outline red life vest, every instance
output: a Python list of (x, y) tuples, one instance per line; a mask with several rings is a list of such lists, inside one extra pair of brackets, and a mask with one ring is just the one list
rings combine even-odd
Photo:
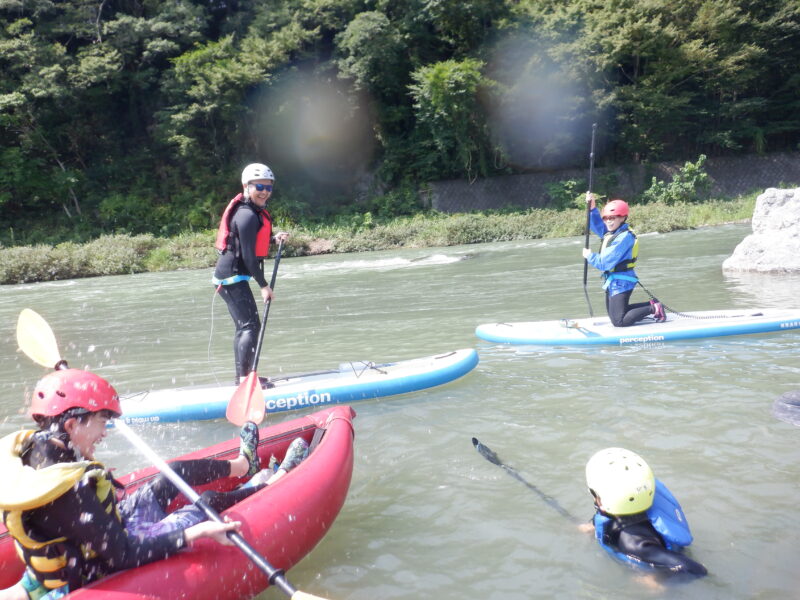
[[(236, 210), (245, 204), (242, 199), (243, 195), (239, 194), (229, 202), (223, 213), (218, 230), (215, 243), (215, 247), (221, 254), (227, 251), (237, 250), (230, 227), (230, 222)], [(252, 204), (248, 204), (259, 216), (261, 220), (261, 226), (257, 234), (255, 252), (256, 258), (262, 259), (267, 257), (271, 238), (272, 219), (268, 212), (263, 208), (259, 208)]]

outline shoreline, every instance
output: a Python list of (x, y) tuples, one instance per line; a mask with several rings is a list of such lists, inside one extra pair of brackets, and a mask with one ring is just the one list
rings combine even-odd
[[(585, 235), (585, 210), (532, 209), (524, 212), (498, 213), (419, 214), (411, 217), (400, 217), (367, 226), (285, 226), (292, 234), (284, 248), (284, 257), (364, 252), (411, 247), (417, 248), (534, 239), (547, 239)], [(169, 238), (158, 238), (150, 234), (130, 235), (126, 234), (106, 235), (85, 244), (67, 242), (55, 245), (17, 246), (0, 249), (0, 284), (8, 285), (112, 275), (208, 268), (216, 263), (217, 253), (213, 246), (215, 230), (185, 233)], [(757, 199), (755, 195), (729, 200), (713, 200), (702, 203), (670, 205), (655, 203), (634, 207), (630, 225), (639, 233), (666, 232), (749, 222)]]

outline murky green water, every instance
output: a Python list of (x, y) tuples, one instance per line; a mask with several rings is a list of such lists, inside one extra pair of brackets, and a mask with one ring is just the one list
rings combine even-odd
[[(337, 600), (409, 599), (640, 598), (796, 598), (799, 531), (794, 500), (799, 490), (800, 430), (772, 418), (770, 408), (777, 395), (800, 387), (800, 333), (726, 338), (644, 347), (553, 348), (500, 346), (479, 341), (472, 332), (479, 322), (586, 317), (579, 238), (557, 240), (288, 259), (282, 262), (258, 372), (264, 374), (325, 368), (356, 359), (384, 361), (422, 356), (462, 347), (477, 347), (482, 361), (475, 371), (460, 381), (429, 392), (356, 404), (356, 466), (348, 501), (329, 535), (289, 576), (299, 589)], [(24, 424), (25, 397), (44, 370), (16, 351), (14, 330), (19, 309), (31, 307), (48, 319), (71, 366), (92, 368), (115, 383), (120, 393), (232, 379), (231, 325), (223, 302), (213, 299), (208, 271), (188, 271), (3, 287), (0, 296), (0, 434)], [(525, 486), (482, 458), (471, 446), (475, 435), (523, 475), (576, 515), (589, 519), (593, 510), (583, 479), (584, 463), (595, 450), (616, 444), (641, 453), (682, 503), (696, 538), (691, 553), (709, 568), (709, 578), (659, 592), (646, 591), (626, 568), (613, 563), (588, 535), (580, 533)], [(720, 265), (749, 230), (745, 225), (640, 237), (640, 276), (647, 287), (675, 310), (800, 306), (800, 277), (724, 276)], [(141, 431), (164, 455), (176, 455), (237, 433), (226, 421), (152, 427)], [(113, 465), (128, 470), (142, 461), (114, 434), (100, 453)], [(590, 287), (595, 314), (604, 312), (599, 282), (592, 277)], [(271, 589), (262, 598), (283, 597)]]

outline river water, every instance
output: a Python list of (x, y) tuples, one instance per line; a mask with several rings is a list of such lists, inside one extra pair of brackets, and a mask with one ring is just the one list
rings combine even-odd
[[(769, 412), (776, 396), (800, 387), (799, 332), (690, 341), (665, 345), (576, 348), (509, 347), (478, 341), (473, 328), (483, 322), (587, 317), (582, 281), (581, 238), (283, 259), (259, 368), (260, 375), (315, 370), (352, 360), (392, 361), (467, 347), (478, 348), (481, 361), (475, 371), (458, 381), (431, 391), (356, 404), (356, 465), (348, 500), (328, 536), (288, 576), (299, 589), (337, 600), (588, 598), (796, 598), (800, 578), (797, 563), (800, 534), (794, 497), (800, 490), (800, 430), (777, 420)], [(111, 380), (122, 395), (143, 390), (232, 380), (232, 328), (223, 302), (213, 297), (209, 271), (184, 271), (8, 286), (0, 294), (0, 435), (26, 424), (24, 405), (35, 380), (46, 372), (18, 352), (14, 334), (18, 311), (29, 306), (44, 316), (56, 333), (62, 355), (75, 367), (88, 367)], [(639, 451), (682, 503), (696, 538), (690, 553), (711, 572), (705, 579), (654, 591), (645, 588), (629, 569), (613, 562), (587, 534), (581, 533), (529, 489), (480, 456), (471, 445), (473, 435), (575, 516), (589, 520), (593, 508), (584, 483), (584, 464), (595, 451), (612, 445)], [(800, 306), (800, 276), (724, 276), (720, 264), (750, 231), (744, 224), (640, 237), (640, 276), (647, 287), (675, 311)], [(174, 456), (237, 434), (230, 423), (218, 421), (144, 427), (140, 433), (165, 456)], [(122, 472), (144, 462), (113, 432), (99, 453)], [(604, 314), (599, 280), (590, 273), (591, 300), (596, 314)], [(278, 590), (267, 590), (261, 599), (282, 598)]]

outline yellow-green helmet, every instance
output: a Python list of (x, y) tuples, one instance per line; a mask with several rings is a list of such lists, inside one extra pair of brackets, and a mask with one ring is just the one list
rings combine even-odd
[(586, 464), (586, 482), (590, 490), (596, 497), (601, 510), (611, 515), (629, 515), (645, 511), (652, 506), (655, 492), (655, 477), (650, 467), (638, 454), (622, 448), (607, 448), (594, 454)]

